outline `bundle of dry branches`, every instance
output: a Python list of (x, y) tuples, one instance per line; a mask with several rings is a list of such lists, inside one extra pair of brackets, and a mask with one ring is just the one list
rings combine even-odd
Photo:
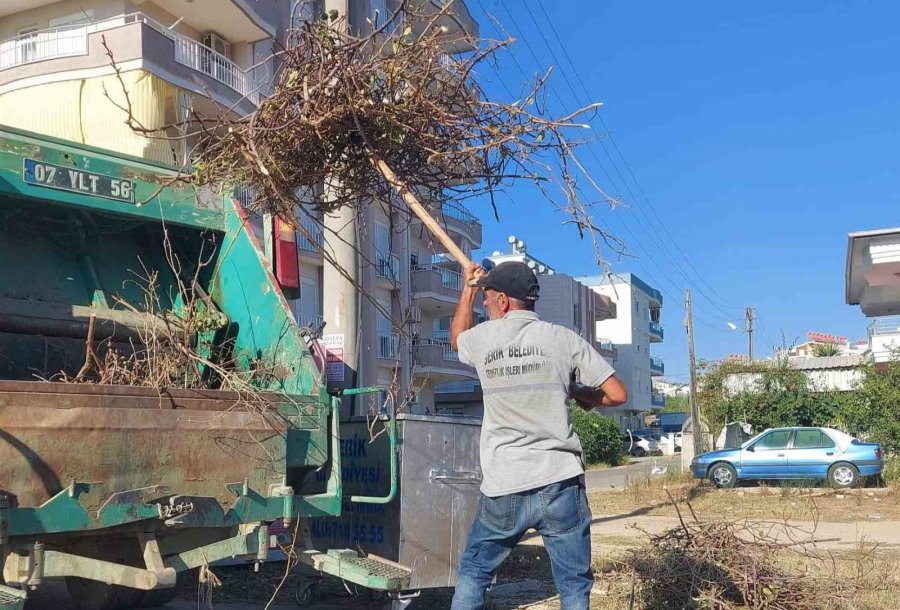
[[(476, 77), (511, 40), (489, 41), (468, 39), (448, 41), (446, 30), (437, 24), (451, 3), (435, 16), (417, 15), (404, 6), (384, 25), (366, 35), (352, 36), (334, 15), (290, 31), (287, 46), (277, 53), (278, 71), (273, 88), (251, 115), (235, 119), (225, 112), (216, 117), (192, 116), (181, 131), (188, 138), (199, 138), (190, 179), (198, 184), (251, 186), (255, 196), (249, 207), (276, 214), (305, 233), (297, 223), (298, 203), (325, 214), (345, 206), (358, 207), (371, 200), (391, 203), (399, 184), (425, 198), (436, 210), (443, 201), (489, 196), (516, 180), (532, 181), (547, 200), (566, 213), (581, 235), (592, 239), (601, 261), (601, 242), (620, 251), (620, 243), (597, 227), (591, 217), (592, 206), (613, 203), (575, 157), (575, 146), (581, 142), (567, 134), (588, 127), (581, 116), (601, 106), (596, 103), (562, 117), (550, 118), (542, 100), (545, 78), (537, 79), (520, 100), (505, 102), (488, 99)], [(469, 49), (468, 53), (448, 55), (448, 47)], [(579, 177), (594, 193), (588, 197), (580, 187)]]
[[(650, 544), (633, 552), (628, 563), (634, 571), (637, 592), (643, 608), (703, 608), (726, 610), (741, 608), (776, 610), (819, 610), (849, 608), (853, 592), (837, 578), (827, 578), (827, 560), (817, 555), (798, 542), (802, 538), (808, 538), (809, 532), (801, 532), (787, 523), (778, 523), (777, 531), (758, 523), (708, 522), (694, 521), (652, 537)], [(819, 569), (812, 573), (813, 563)]]

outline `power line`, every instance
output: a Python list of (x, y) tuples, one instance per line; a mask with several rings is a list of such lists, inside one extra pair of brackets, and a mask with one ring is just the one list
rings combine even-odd
[[(527, 39), (522, 36), (523, 31), (514, 17), (510, 10), (501, 4), (514, 28), (519, 32), (521, 38), (535, 63), (539, 66), (540, 61)], [(613, 167), (621, 182), (625, 187), (633, 200), (637, 203), (637, 199), (628, 182), (623, 175), (605, 145), (601, 139), (600, 144)], [(621, 190), (606, 170), (603, 164), (597, 156), (593, 148), (587, 147), (587, 149), (603, 172), (611, 184), (621, 192)], [(670, 251), (666, 250), (670, 259), (676, 269), (689, 284), (694, 284), (677, 262), (672, 255)], [(636, 235), (620, 217), (613, 215), (621, 224), (638, 244), (649, 254), (649, 249), (643, 247)], [(638, 205), (634, 206), (641, 212), (650, 227), (656, 234), (661, 243), (665, 246), (665, 242), (661, 235), (656, 231), (653, 223)], [(698, 309), (703, 310), (708, 315), (726, 322), (730, 320), (697, 304)], [(513, 61), (524, 78), (529, 79), (524, 69), (512, 52), (510, 52), (510, 56)], [(552, 82), (548, 82), (548, 86), (559, 102), (564, 105), (564, 100)], [(660, 271), (667, 280), (672, 283), (676, 290), (676, 294), (680, 292), (681, 288), (663, 272), (662, 268), (657, 265)], [(696, 287), (699, 292), (704, 295), (711, 304), (727, 315), (729, 314), (723, 310), (711, 299), (703, 293), (702, 289)], [(724, 330), (716, 327), (698, 318), (698, 322), (717, 331), (724, 332)], [(542, 34), (545, 43), (555, 61), (559, 63), (556, 59), (552, 49), (546, 39)], [(661, 287), (662, 285), (654, 279), (647, 270), (647, 277)], [(483, 12), (488, 13), (479, 0), (477, 0), (479, 5)], [(562, 70), (560, 71), (564, 78), (568, 83), (568, 78)], [(680, 298), (672, 298), (673, 301), (680, 304)], [(577, 102), (577, 96), (569, 82), (569, 87), (576, 96)], [(638, 263), (641, 267), (646, 270), (638, 261)], [(532, 20), (534, 20), (533, 13)]]
[[(612, 145), (660, 226), (677, 252), (704, 285), (725, 304), (729, 305), (728, 301), (717, 292), (694, 266), (682, 250), (663, 222), (623, 154), (611, 132), (601, 115), (595, 114), (597, 119), (607, 134)], [(607, 148), (601, 140), (601, 145), (629, 192), (636, 207), (647, 221), (649, 226), (661, 241), (674, 265), (686, 280), (691, 282), (657, 230), (654, 224), (639, 205), (637, 198), (619, 170)], [(524, 6), (555, 63), (560, 67), (560, 72), (575, 100), (580, 104), (586, 104), (577, 93), (554, 51), (527, 2), (523, 2)], [(541, 10), (572, 72), (577, 75), (577, 70), (552, 20), (541, 3), (537, 3)], [(715, 307), (727, 316), (732, 314), (722, 308), (700, 287), (696, 286), (697, 290)], [(576, 79), (589, 102), (591, 96), (582, 80)], [(522, 32), (509, 10), (505, 9), (515, 27)], [(535, 61), (539, 63), (526, 38), (524, 41)], [(741, 308), (731, 306), (734, 310)]]
[[(659, 216), (656, 210), (621, 151), (611, 131), (607, 126), (602, 116), (597, 115), (598, 120), (609, 135), (610, 140), (620, 157), (627, 170), (656, 218), (684, 260), (702, 282), (724, 303), (732, 309), (741, 309), (737, 306), (732, 304), (718, 293), (703, 277), (693, 265), (690, 260), (684, 253)], [(553, 21), (547, 13), (542, 3), (538, 2), (538, 5), (558, 44), (573, 74), (578, 73), (569, 53), (558, 32)], [(590, 99), (590, 94), (582, 80), (576, 79), (588, 100)], [(532, 19), (538, 25), (526, 1), (524, 4)], [(543, 28), (538, 27), (538, 31), (550, 50), (543, 33)], [(569, 88), (574, 91), (568, 78), (566, 78)]]

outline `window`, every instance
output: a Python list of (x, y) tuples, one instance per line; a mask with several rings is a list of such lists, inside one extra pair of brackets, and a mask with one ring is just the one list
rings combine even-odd
[(759, 450), (773, 450), (786, 448), (791, 434), (791, 430), (780, 430), (769, 433), (754, 444), (754, 449)]
[(796, 432), (793, 448), (798, 449), (821, 448), (834, 448), (835, 445), (832, 439), (818, 430), (800, 430)]
[(579, 329), (581, 328), (581, 305), (577, 302), (573, 307), (573, 324), (574, 328)]

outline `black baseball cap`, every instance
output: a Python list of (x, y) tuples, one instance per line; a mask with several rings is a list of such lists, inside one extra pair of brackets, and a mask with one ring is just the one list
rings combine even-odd
[(483, 289), (490, 289), (504, 293), (510, 297), (522, 301), (538, 301), (540, 288), (536, 275), (525, 263), (513, 261), (509, 261), (499, 264), (476, 281), (475, 285)]

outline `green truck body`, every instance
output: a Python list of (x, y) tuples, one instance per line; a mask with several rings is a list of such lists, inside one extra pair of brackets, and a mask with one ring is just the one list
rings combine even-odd
[[(269, 545), (267, 523), (341, 514), (339, 400), (329, 394), (310, 330), (298, 327), (242, 210), (232, 196), (173, 182), (174, 174), (144, 161), (0, 127), (0, 567), (0, 609), (19, 608), (28, 590), (47, 579), (66, 578), (73, 596), (85, 608), (119, 608), (151, 605), (172, 597), (177, 574), (225, 558), (265, 559)], [(177, 323), (187, 307), (202, 306), (212, 322), (191, 336), (209, 386), (178, 388), (60, 382), (60, 375), (76, 378), (86, 363), (88, 343), (95, 352), (146, 343), (158, 324)], [(346, 563), (355, 553), (318, 553), (298, 541), (300, 559), (318, 569), (351, 577), (369, 587), (402, 588), (405, 571), (398, 567), (389, 578), (369, 576), (365, 562)], [(305, 480), (323, 470), (329, 473), (324, 494), (296, 495)], [(223, 387), (225, 365), (253, 387), (253, 392)], [(185, 286), (196, 301), (185, 303)], [(357, 501), (384, 501), (378, 498), (353, 498)]]

